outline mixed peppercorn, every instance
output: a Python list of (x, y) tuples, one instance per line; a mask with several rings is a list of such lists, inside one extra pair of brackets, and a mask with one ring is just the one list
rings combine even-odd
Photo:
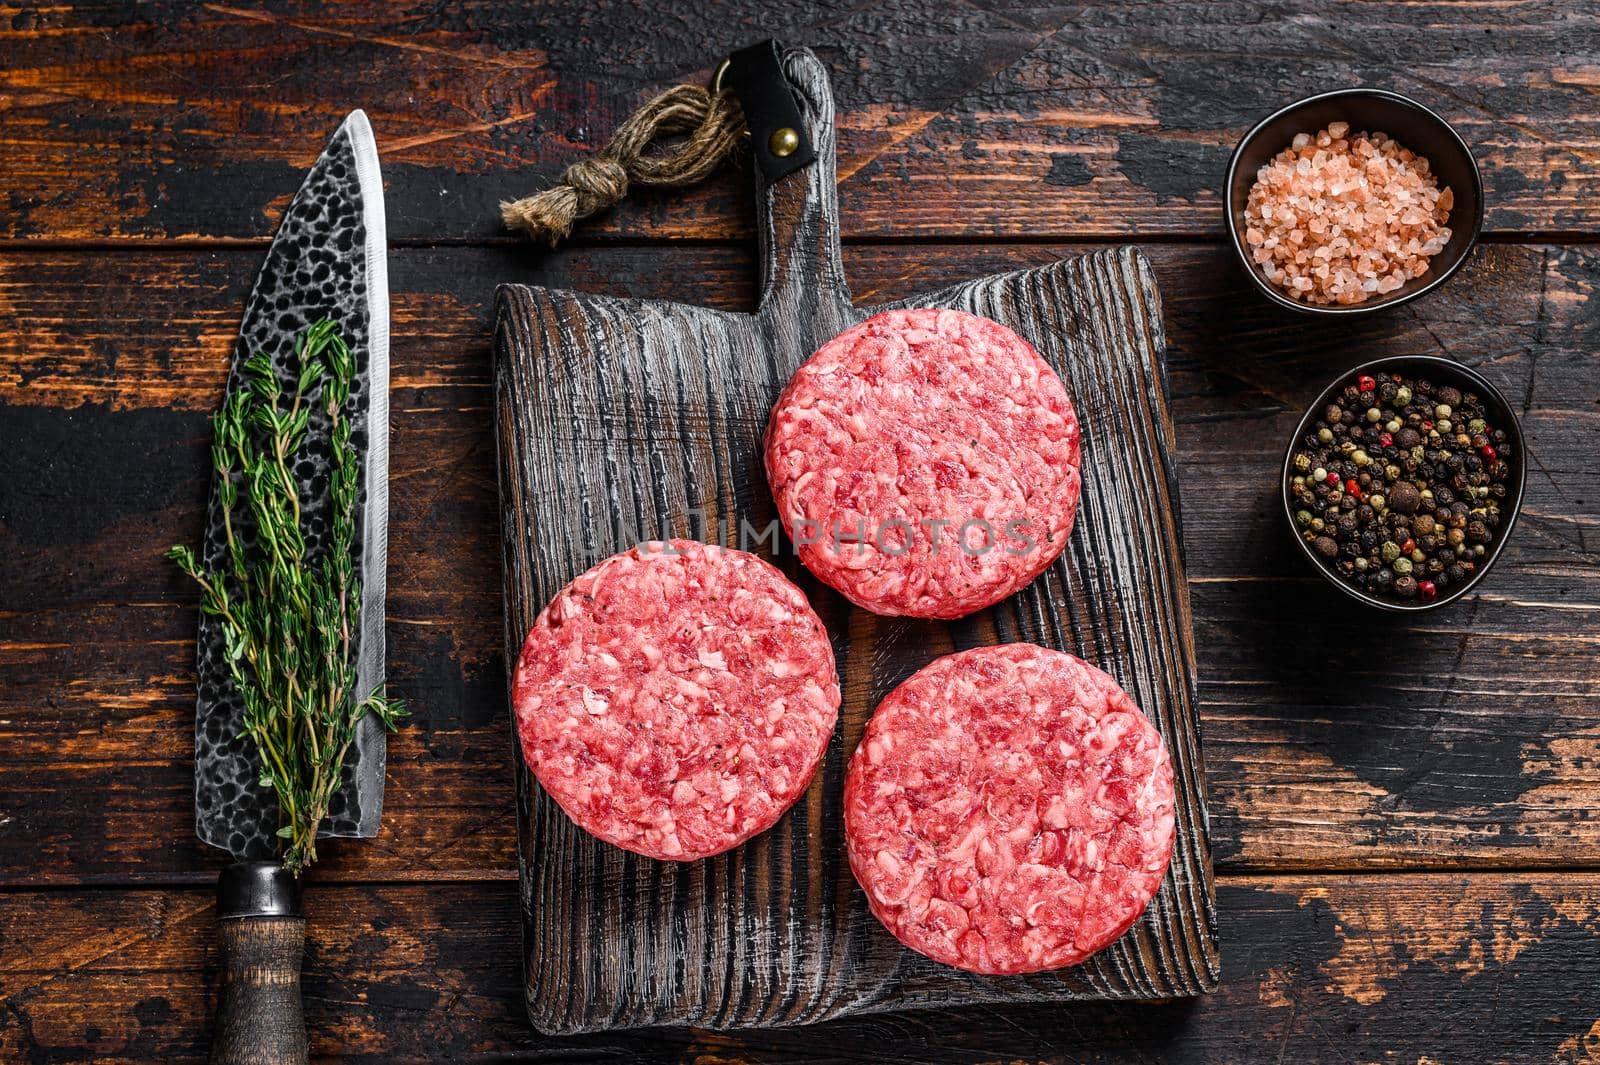
[(1347, 582), (1369, 594), (1400, 600), (1431, 600), (1469, 581), (1486, 560), (1499, 534), (1510, 477), (1510, 444), (1504, 430), (1491, 425), (1481, 397), (1470, 391), (1393, 374), (1377, 376), (1361, 375), (1333, 398), (1299, 441), (1291, 460), (1287, 487), (1297, 528), (1313, 553)]

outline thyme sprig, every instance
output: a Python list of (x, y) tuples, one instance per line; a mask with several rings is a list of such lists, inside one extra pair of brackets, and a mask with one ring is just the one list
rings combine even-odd
[[(275, 792), (279, 807), (278, 839), (284, 865), (297, 876), (316, 859), (316, 836), (340, 783), (344, 761), (360, 720), (370, 712), (392, 731), (406, 714), (402, 704), (380, 689), (358, 700), (351, 640), (360, 614), (361, 589), (352, 558), (360, 472), (345, 406), (356, 374), (355, 360), (332, 320), (318, 321), (297, 338), (294, 389), (288, 392), (267, 354), (257, 353), (242, 366), (246, 384), (229, 395), (213, 416), (212, 458), (226, 541), (226, 558), (218, 570), (206, 571), (188, 546), (173, 546), (166, 555), (201, 586), (201, 611), (219, 620), (231, 679), (244, 704), (244, 731), (253, 739), (262, 763), (260, 785)], [(297, 482), (292, 470), (310, 446), (313, 413), (320, 405), (319, 437), (326, 428), (328, 542), (311, 557), (302, 520), (302, 497), (310, 488)], [(241, 502), (253, 536), (241, 530)]]

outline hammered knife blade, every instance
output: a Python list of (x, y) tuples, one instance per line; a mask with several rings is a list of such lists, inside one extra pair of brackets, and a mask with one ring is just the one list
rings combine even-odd
[[(242, 363), (256, 353), (267, 353), (288, 385), (296, 337), (321, 318), (333, 319), (357, 360), (358, 374), (349, 403), (353, 442), (362, 455), (363, 473), (356, 525), (354, 565), (361, 578), (361, 616), (355, 643), (358, 701), (384, 681), (388, 444), (389, 327), (383, 192), (375, 143), (366, 115), (357, 109), (335, 131), (286, 210), (247, 302), (227, 384), (229, 393), (242, 386)], [(200, 840), (228, 851), (236, 860), (273, 858), (279, 821), (275, 794), (260, 785), (260, 767), (252, 741), (242, 734), (243, 706), (228, 677), (220, 629), (212, 617), (201, 616), (197, 659), (198, 689), (195, 736), (195, 824)], [(345, 765), (344, 780), (319, 835), (369, 837), (377, 832), (382, 811), (386, 747), (384, 727), (370, 715), (362, 719)], [(213, 489), (202, 551), (206, 568), (219, 568), (226, 555), (220, 504)], [(308, 542), (313, 548), (326, 531), (326, 516), (315, 502), (304, 510)], [(314, 484), (326, 471), (304, 462), (296, 475)]]

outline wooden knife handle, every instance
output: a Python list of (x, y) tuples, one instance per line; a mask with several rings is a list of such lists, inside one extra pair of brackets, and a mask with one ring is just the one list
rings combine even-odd
[(277, 863), (239, 863), (225, 870), (219, 883), (219, 940), (221, 964), (220, 1004), (210, 1061), (215, 1065), (305, 1065), (308, 1059), (308, 1044), (302, 1008), (300, 979), (307, 923), (300, 912), (297, 884)]

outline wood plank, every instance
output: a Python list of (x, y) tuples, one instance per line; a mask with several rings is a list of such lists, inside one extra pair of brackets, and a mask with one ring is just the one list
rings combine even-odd
[[(1582, 1062), (1600, 1046), (1600, 875), (1548, 874), (1226, 878), (1220, 884), (1219, 907), (1226, 950), (1222, 987), (1212, 996), (1184, 1003), (999, 1006), (866, 1017), (811, 1027), (725, 1033), (669, 1028), (550, 1040), (532, 1033), (523, 1014), (518, 966), (516, 889), (512, 883), (453, 886), (314, 886), (307, 895), (312, 928), (305, 974), (306, 1007), (315, 1058), (392, 1063), (492, 1057), (519, 1061), (803, 1065), (821, 1061), (878, 1065), (1105, 1062), (1263, 1063), (1289, 1061)], [(8, 891), (0, 915), (0, 1054), (5, 1060), (202, 1061), (215, 994), (214, 912), (210, 889)]]
[[(841, 203), (850, 237), (1221, 234), (1219, 187), (1231, 146), (1255, 121), (1301, 95), (1361, 83), (1411, 94), (1455, 124), (1481, 159), (1492, 230), (1580, 231), (1600, 222), (1600, 116), (1592, 105), (1600, 59), (1600, 12), (1582, 0), (1534, 0), (1513, 5), (1400, 0), (1352, 5), (1304, 5), (1268, 16), (1249, 0), (990, 5), (904, 0), (877, 3), (683, 5), (660, 0), (618, 6), (542, 5), (533, 10), (482, 0), (439, 7), (414, 0), (252, 10), (250, 5), (153, 5), (116, 1), (17, 9), (0, 32), (8, 63), (0, 71), (0, 181), (8, 191), (0, 237), (21, 240), (265, 238), (318, 146), (351, 106), (371, 113), (386, 166), (391, 235), (413, 240), (501, 237), (496, 203), (546, 185), (572, 161), (596, 150), (624, 116), (652, 93), (681, 80), (703, 80), (726, 52), (767, 35), (816, 48), (828, 62), (841, 102)], [(747, 171), (727, 171), (700, 194), (648, 193), (585, 230), (594, 236), (719, 237), (748, 234)]]
[[(1216, 856), (1221, 869), (1507, 866), (1591, 862), (1600, 844), (1600, 670), (1594, 650), (1600, 642), (1600, 493), (1588, 491), (1598, 399), (1592, 361), (1600, 336), (1587, 302), (1600, 277), (1600, 258), (1587, 248), (1490, 245), (1440, 293), (1393, 314), (1327, 329), (1274, 310), (1247, 289), (1219, 248), (1161, 244), (1149, 249), (1165, 299)], [(13, 252), (0, 255), (0, 758), (0, 883), (210, 879), (216, 860), (193, 841), (189, 810), (194, 595), (157, 556), (172, 541), (197, 538), (205, 498), (204, 414), (219, 396), (233, 334), (259, 252)], [(748, 309), (754, 301), (750, 257), (738, 248), (618, 248), (531, 256), (505, 249), (406, 249), (392, 255), (396, 341), (390, 670), (418, 719), (393, 741), (386, 829), (372, 844), (331, 847), (325, 878), (509, 876), (513, 868), (514, 804), (509, 791), (488, 346), (490, 292), (498, 280), (515, 280)], [(1517, 535), (1476, 600), (1414, 621), (1376, 623), (1310, 581), (1281, 535), (1271, 500), (1280, 442), (1322, 381), (1360, 357), (1444, 349), (1472, 363), (1529, 408), (1523, 420), (1536, 462)], [(859, 298), (885, 301), (983, 272), (1039, 265), (1079, 250), (1070, 246), (917, 248), (847, 247), (847, 270)], [(1311, 612), (1338, 653), (1310, 652), (1289, 622)]]

